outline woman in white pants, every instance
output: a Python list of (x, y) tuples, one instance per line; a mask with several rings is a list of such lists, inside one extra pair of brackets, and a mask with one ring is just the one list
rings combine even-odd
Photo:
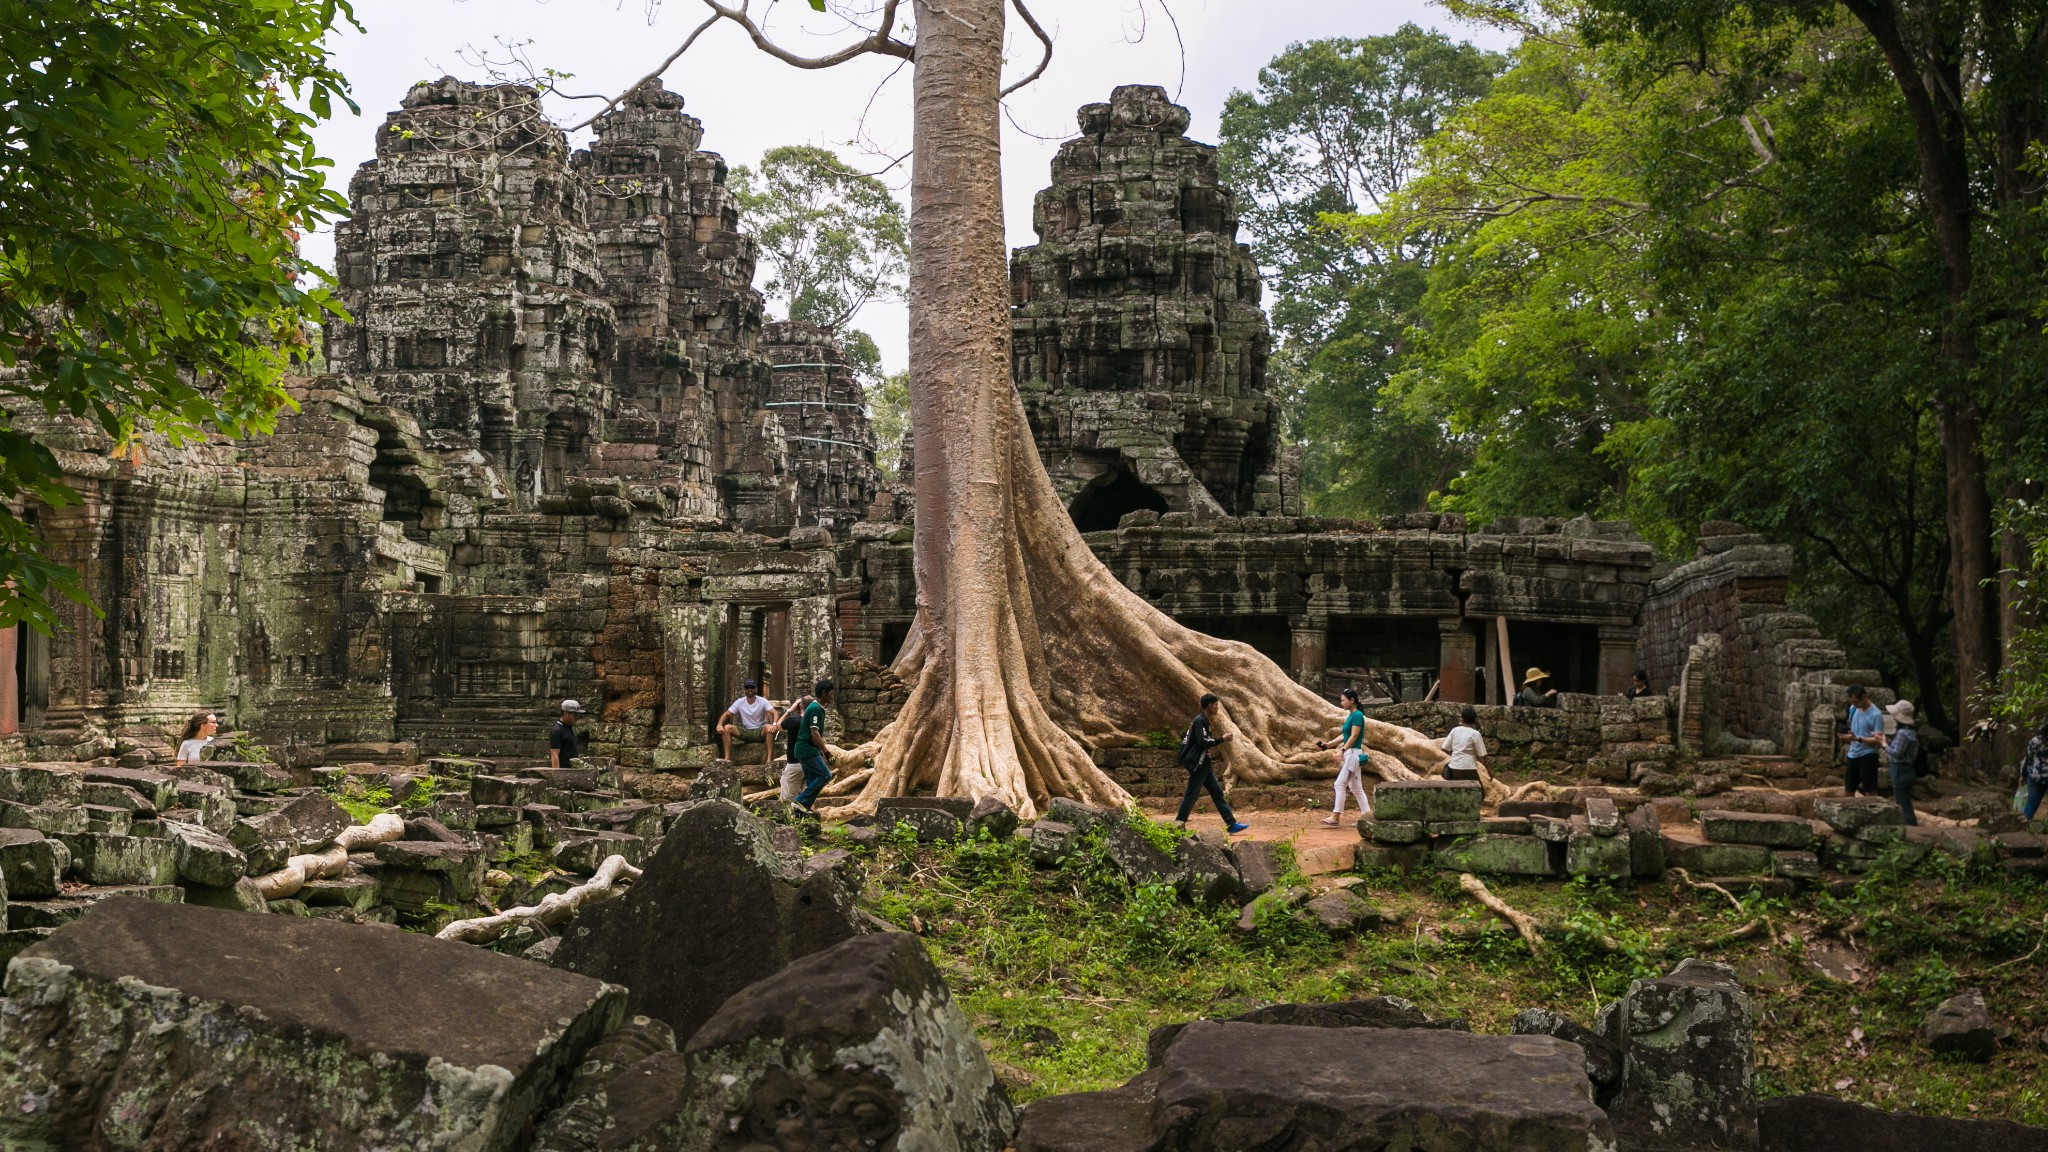
[[(1356, 798), (1361, 817), (1370, 817), (1370, 804), (1362, 785), (1362, 768), (1366, 762), (1363, 742), (1364, 718), (1356, 688), (1346, 687), (1340, 694), (1349, 711), (1335, 743), (1343, 750), (1340, 771), (1335, 782), (1334, 811), (1321, 822), (1329, 827), (1339, 825), (1344, 811), (1347, 788)], [(1318, 749), (1331, 747), (1332, 741), (1318, 741)]]

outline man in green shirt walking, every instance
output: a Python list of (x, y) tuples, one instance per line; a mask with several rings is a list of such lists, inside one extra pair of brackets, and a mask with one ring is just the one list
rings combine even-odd
[(817, 796), (832, 778), (825, 752), (824, 720), (826, 707), (831, 703), (835, 687), (832, 679), (827, 678), (816, 681), (811, 702), (804, 707), (790, 755), (792, 761), (802, 766), (805, 785), (792, 802), (794, 807), (809, 813)]

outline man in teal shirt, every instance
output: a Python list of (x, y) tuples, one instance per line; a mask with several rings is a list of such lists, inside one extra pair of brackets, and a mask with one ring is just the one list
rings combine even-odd
[(1872, 702), (1863, 685), (1852, 685), (1849, 690), (1848, 739), (1844, 779), (1845, 795), (1853, 796), (1860, 791), (1868, 795), (1878, 795), (1878, 770), (1884, 745), (1882, 713)]
[(793, 807), (809, 812), (817, 796), (832, 778), (825, 752), (824, 716), (826, 707), (831, 702), (835, 687), (832, 679), (826, 678), (815, 682), (812, 701), (804, 708), (790, 755), (791, 760), (801, 765), (804, 773), (805, 785), (792, 802)]
[[(1336, 742), (1342, 750), (1340, 770), (1335, 782), (1335, 806), (1332, 814), (1321, 822), (1326, 825), (1334, 826), (1340, 823), (1345, 807), (1347, 788), (1356, 797), (1361, 817), (1370, 817), (1370, 805), (1362, 786), (1362, 768), (1366, 757), (1363, 741), (1365, 720), (1357, 690), (1349, 686), (1341, 692), (1341, 701), (1350, 709)], [(1328, 748), (1329, 741), (1318, 741), (1318, 748)]]

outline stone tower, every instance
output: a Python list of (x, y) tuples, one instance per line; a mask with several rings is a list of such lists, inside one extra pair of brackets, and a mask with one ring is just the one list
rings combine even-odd
[(591, 442), (602, 437), (614, 340), (614, 311), (602, 295), (596, 246), (585, 222), (585, 187), (570, 171), (567, 141), (545, 118), (534, 90), (516, 85), (479, 86), (446, 78), (416, 85), (378, 131), (376, 159), (360, 167), (350, 184), (354, 214), (336, 228), (338, 295), (354, 319), (329, 321), (326, 349), (331, 369), (369, 387), (372, 395), (429, 431), (430, 446), (463, 454), (451, 481), (462, 496), (531, 508), (565, 473), (579, 470)]
[(1238, 218), (1232, 195), (1220, 185), (1216, 149), (1185, 137), (1190, 115), (1154, 85), (1116, 87), (1110, 102), (1085, 105), (1078, 114), (1082, 135), (1062, 145), (1052, 166), (1053, 183), (1036, 197), (1033, 220), (1041, 243), (1015, 251), (1012, 258), (1014, 374), (1045, 465), (1082, 530), (1110, 529), (1123, 514), (1142, 509), (1191, 512), (1197, 516), (1283, 514), (1299, 503), (1295, 484), (1284, 475), (1275, 404), (1264, 388), (1270, 337), (1255, 260), (1235, 239)]
[(578, 159), (588, 174), (589, 208), (608, 297), (618, 314), (620, 336), (613, 374), (618, 427), (603, 451), (612, 474), (657, 474), (676, 488), (677, 511), (687, 515), (722, 517), (756, 530), (783, 531), (795, 521), (794, 489), (776, 413), (768, 407), (772, 376), (761, 348), (763, 297), (752, 287), (757, 252), (754, 240), (738, 232), (738, 205), (726, 187), (727, 168), (720, 155), (701, 151), (702, 123), (682, 112), (683, 98), (651, 80), (594, 125), (598, 141)]
[(785, 432), (795, 477), (798, 514), (801, 524), (843, 529), (865, 517), (881, 490), (882, 478), (875, 464), (875, 437), (866, 415), (861, 386), (831, 331), (821, 326), (800, 322), (779, 321), (768, 324), (765, 350), (772, 363), (773, 383), (769, 404)]

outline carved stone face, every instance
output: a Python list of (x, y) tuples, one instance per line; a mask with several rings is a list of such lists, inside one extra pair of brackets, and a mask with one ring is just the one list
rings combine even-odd
[(726, 1146), (736, 1152), (870, 1152), (887, 1147), (900, 1128), (901, 1110), (897, 1093), (883, 1076), (856, 1069), (836, 1069), (816, 1078), (801, 1079), (782, 1067), (771, 1067), (754, 1086), (743, 1121)]

